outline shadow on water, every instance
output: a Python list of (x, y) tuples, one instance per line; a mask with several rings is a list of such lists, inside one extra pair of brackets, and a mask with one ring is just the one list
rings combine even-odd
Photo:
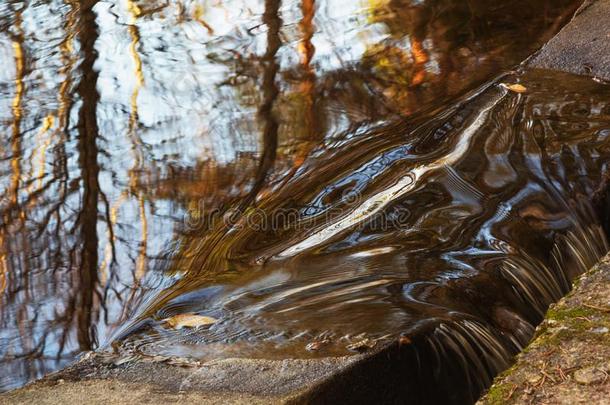
[[(472, 399), (527, 341), (548, 304), (566, 293), (570, 279), (596, 261), (606, 250), (605, 238), (589, 203), (606, 167), (610, 118), (608, 86), (586, 79), (543, 72), (513, 73), (490, 79), (527, 57), (559, 28), (578, 3), (573, 1), (377, 1), (367, 2), (193, 1), (165, 2), (48, 0), (35, 3), (12, 1), (0, 4), (0, 88), (0, 326), (0, 389), (11, 389), (69, 363), (82, 351), (111, 346), (124, 355), (211, 358), (234, 356), (274, 358), (342, 355), (398, 341), (411, 357), (395, 367), (412, 367), (425, 383), (445, 381), (457, 370), (466, 370), (466, 392), (426, 391), (427, 398)], [(219, 320), (209, 328), (172, 330), (164, 320), (183, 313), (197, 313)], [(499, 84), (520, 81), (528, 90), (517, 94)]]

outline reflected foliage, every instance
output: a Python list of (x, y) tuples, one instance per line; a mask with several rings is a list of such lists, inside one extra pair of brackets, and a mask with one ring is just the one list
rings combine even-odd
[[(154, 319), (194, 306), (190, 293), (204, 304), (209, 294), (242, 284), (246, 290), (226, 308), (248, 308), (249, 287), (264, 272), (280, 290), (287, 279), (298, 285), (323, 281), (334, 267), (319, 258), (306, 258), (314, 270), (307, 272), (297, 264), (264, 271), (250, 279), (249, 270), (266, 268), (261, 264), (288, 247), (279, 246), (306, 236), (291, 231), (233, 235), (223, 223), (202, 231), (184, 219), (216, 212), (241, 218), (255, 208), (287, 204), (310, 209), (308, 216), (342, 204), (340, 191), (349, 186), (365, 192), (385, 187), (397, 177), (405, 155), (424, 159), (425, 150), (440, 154), (445, 146), (418, 133), (419, 142), (406, 141), (405, 125), (428, 122), (470, 90), (525, 58), (556, 30), (574, 8), (575, 1), (512, 1), (398, 0), (351, 1), (157, 0), (44, 0), (33, 2), (13, 0), (0, 3), (0, 257), (0, 389), (10, 389), (73, 361), (78, 353), (110, 343), (112, 338), (140, 328), (142, 314), (152, 314)], [(460, 226), (419, 211), (457, 199), (465, 178), (448, 172), (415, 200), (406, 197), (394, 203), (411, 207), (428, 239), (403, 241), (410, 247), (428, 248), (457, 233)], [(581, 117), (581, 121), (543, 119), (528, 115), (533, 130), (566, 159), (583, 149), (570, 130), (603, 121), (596, 109), (603, 99), (579, 97), (590, 109), (562, 107), (549, 95), (544, 104), (557, 116)], [(469, 158), (513, 179), (511, 140), (500, 137)], [(344, 257), (341, 251), (366, 241), (382, 248), (396, 235), (379, 235), (365, 229), (323, 248)], [(359, 274), (348, 261), (339, 273), (363, 282), (378, 264), (358, 262)], [(457, 112), (438, 132), (458, 131), (471, 113)], [(523, 220), (543, 228), (546, 220), (540, 208), (530, 208)], [(492, 178), (477, 180), (478, 193), (490, 193), (502, 179), (486, 173)], [(450, 219), (465, 218), (482, 207), (443, 210)], [(374, 300), (362, 299), (349, 311), (365, 311), (379, 306)], [(300, 319), (306, 322), (318, 303), (313, 294)], [(345, 294), (333, 296), (333, 306), (345, 305), (350, 288), (344, 285)], [(253, 328), (225, 329), (227, 336), (246, 336)], [(598, 166), (598, 159), (581, 159), (585, 173)], [(551, 142), (555, 133), (566, 139), (565, 147)], [(357, 312), (347, 313), (338, 324), (350, 323)], [(295, 318), (277, 319), (288, 329)], [(515, 118), (523, 114), (507, 108), (505, 115)], [(159, 297), (156, 308), (146, 304), (151, 297)], [(399, 289), (397, 279), (382, 288)], [(260, 294), (275, 294), (273, 288)]]

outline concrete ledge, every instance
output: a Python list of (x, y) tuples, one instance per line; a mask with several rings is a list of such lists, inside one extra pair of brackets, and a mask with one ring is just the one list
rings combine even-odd
[(526, 67), (558, 70), (577, 74), (597, 77), (606, 80), (610, 80), (610, 0), (587, 0), (576, 13), (572, 20), (535, 55), (527, 62)]
[(89, 403), (94, 404), (150, 403), (161, 404), (177, 401), (181, 403), (284, 403), (308, 391), (319, 382), (357, 362), (361, 356), (307, 360), (288, 360), (278, 361), (266, 360), (232, 359), (208, 362), (202, 365), (172, 359), (174, 363), (170, 364), (164, 361), (155, 362), (131, 361), (108, 355), (90, 353), (77, 363), (59, 372), (50, 375), (21, 389), (0, 396), (0, 403), (25, 404)]
[[(360, 355), (306, 360), (291, 359), (283, 360), (231, 359), (200, 364), (173, 358), (157, 362), (131, 361), (110, 355), (92, 354), (73, 365), (17, 390), (0, 395), (0, 404), (54, 404), (75, 403), (102, 404), (129, 404), (136, 403), (165, 404), (169, 402), (216, 404), (248, 404), (252, 403), (279, 404), (326, 404), (349, 403), (353, 404), (394, 403), (437, 404), (450, 397), (452, 403), (472, 403), (476, 399), (467, 385), (437, 384), (433, 367), (420, 369), (417, 364), (431, 358), (430, 347), (425, 342), (425, 333), (410, 340), (395, 341), (372, 352)], [(453, 376), (449, 367), (449, 377)]]

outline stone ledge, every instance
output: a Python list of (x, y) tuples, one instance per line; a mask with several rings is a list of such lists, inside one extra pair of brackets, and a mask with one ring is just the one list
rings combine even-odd
[(579, 9), (571, 21), (537, 53), (526, 63), (527, 67), (558, 70), (571, 73), (596, 77), (606, 80), (610, 80), (610, 0), (587, 0)]
[(91, 354), (69, 367), (15, 391), (7, 393), (0, 397), (0, 403), (23, 404), (35, 403), (41, 404), (76, 403), (104, 404), (139, 403), (164, 404), (169, 402), (192, 403), (284, 403), (306, 391), (319, 382), (355, 363), (362, 356), (317, 359), (311, 360), (277, 360), (229, 359), (209, 362), (202, 365), (193, 366), (186, 363), (182, 366), (158, 362), (126, 361), (108, 356)]

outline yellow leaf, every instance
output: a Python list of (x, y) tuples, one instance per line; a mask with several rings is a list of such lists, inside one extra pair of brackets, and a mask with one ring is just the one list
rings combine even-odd
[(194, 9), (194, 19), (197, 20), (198, 20), (203, 17), (204, 13), (204, 9), (202, 5), (198, 4), (197, 4)]
[(214, 318), (195, 314), (191, 313), (185, 314), (179, 314), (169, 318), (168, 318), (163, 321), (170, 327), (175, 329), (188, 328), (194, 328), (202, 326), (210, 326), (218, 321)]
[(514, 92), (519, 93), (525, 93), (527, 90), (528, 89), (524, 86), (520, 84), (516, 83), (517, 84), (512, 84), (502, 83), (501, 85), (507, 89)]

